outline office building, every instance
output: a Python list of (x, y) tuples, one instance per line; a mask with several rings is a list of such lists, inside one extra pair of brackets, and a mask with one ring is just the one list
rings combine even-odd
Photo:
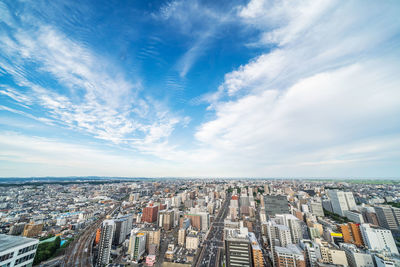
[(145, 222), (152, 223), (157, 221), (158, 217), (158, 206), (154, 206), (151, 202), (151, 204), (143, 209), (143, 214), (141, 220)]
[(192, 233), (189, 233), (186, 238), (186, 249), (195, 250), (198, 248), (199, 244), (199, 239), (197, 235)]
[(106, 266), (109, 264), (110, 258), (111, 247), (115, 228), (115, 224), (113, 220), (104, 220), (102, 224), (101, 231), (101, 233), (99, 245), (98, 257), (96, 262), (98, 267), (99, 266)]
[(159, 224), (158, 226), (161, 228), (162, 228), (167, 231), (171, 230), (173, 228), (174, 224), (174, 211), (172, 210), (164, 210), (159, 212), (159, 216), (158, 220)]
[(359, 249), (354, 245), (353, 244), (349, 244), (341, 243), (340, 246), (341, 249), (344, 250), (346, 255), (347, 261), (350, 267), (374, 267), (374, 262), (371, 254), (367, 253), (366, 252)]
[(346, 192), (335, 190), (328, 190), (328, 195), (331, 201), (332, 207), (333, 212), (339, 215), (344, 216), (345, 216), (345, 211), (350, 210), (356, 209), (356, 204), (352, 192)]
[(140, 230), (140, 231), (146, 234), (146, 251), (149, 253), (151, 245), (155, 245), (157, 249), (160, 245), (160, 243), (161, 229), (151, 228), (144, 228)]
[(274, 216), (277, 214), (289, 214), (289, 206), (288, 204), (287, 197), (283, 195), (265, 195), (264, 198), (265, 212), (267, 216)]
[(31, 267), (35, 256), (39, 240), (35, 239), (27, 238), (23, 237), (0, 234), (0, 266), (14, 267), (15, 266), (22, 266)]
[(368, 224), (361, 224), (360, 228), (364, 243), (369, 249), (379, 251), (384, 251), (392, 253), (398, 254), (398, 250), (392, 234), (390, 230), (385, 229), (372, 226)]
[(21, 235), (19, 234), (23, 233), (26, 223), (17, 223), (13, 225), (10, 229), (9, 234), (12, 235)]
[(324, 216), (323, 207), (321, 202), (310, 202), (309, 205), (309, 209), (312, 214), (316, 216), (320, 216), (322, 217)]
[(129, 243), (128, 252), (130, 259), (134, 262), (138, 262), (143, 256), (145, 252), (146, 248), (146, 233), (142, 232), (138, 229), (132, 229), (131, 232)]
[(127, 233), (128, 223), (127, 219), (116, 219), (115, 221), (114, 219), (115, 227), (113, 239), (113, 243), (114, 245), (118, 245), (125, 241)]
[(264, 267), (263, 256), (260, 244), (258, 242), (254, 233), (250, 232), (249, 231), (248, 236), (251, 244), (253, 260), (254, 267)]
[(395, 209), (389, 206), (376, 206), (374, 207), (377, 217), (380, 226), (386, 229), (393, 230), (398, 230), (399, 226), (397, 218), (396, 218), (398, 214), (397, 208), (395, 211)]
[(248, 232), (246, 228), (235, 229), (227, 228), (225, 230), (225, 267), (232, 267), (247, 266), (254, 267), (252, 252), (252, 247), (250, 241), (248, 237)]
[(186, 234), (186, 230), (182, 228), (180, 230), (179, 228), (178, 235), (178, 243), (180, 246), (184, 246), (185, 244)]
[(304, 239), (302, 239), (299, 244), (299, 245), (304, 252), (306, 262), (306, 266), (311, 267), (315, 267), (317, 262), (317, 257), (314, 243), (310, 240)]
[(285, 247), (278, 247), (280, 246), (275, 247), (274, 252), (274, 267), (306, 267), (306, 262), (304, 256), (301, 249), (296, 245), (292, 244), (289, 245)]

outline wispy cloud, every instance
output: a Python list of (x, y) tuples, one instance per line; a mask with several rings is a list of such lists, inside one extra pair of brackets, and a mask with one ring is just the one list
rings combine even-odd
[(174, 27), (178, 28), (184, 35), (188, 36), (191, 41), (187, 50), (176, 63), (176, 67), (181, 77), (185, 77), (192, 67), (200, 57), (204, 55), (223, 25), (224, 25), (235, 20), (232, 15), (233, 11), (229, 6), (227, 10), (218, 10), (207, 7), (199, 1), (190, 1), (174, 0), (167, 3), (160, 8), (159, 13), (153, 15), (154, 19), (168, 21)]
[[(259, 47), (266, 46), (266, 52), (225, 76), (225, 80), (215, 93), (205, 96), (210, 102), (209, 110), (215, 110), (215, 118), (200, 126), (195, 137), (206, 147), (212, 147), (225, 161), (242, 166), (239, 170), (262, 174), (266, 172), (296, 175), (297, 171), (311, 173), (305, 166), (312, 166), (321, 174), (328, 170), (325, 165), (337, 166), (330, 171), (335, 174), (365, 162), (381, 164), (378, 158), (384, 158), (386, 153), (392, 153), (393, 149), (385, 145), (373, 152), (361, 152), (355, 156), (345, 149), (361, 151), (368, 142), (379, 144), (392, 140), (395, 147), (399, 149), (397, 140), (400, 130), (395, 118), (400, 115), (400, 97), (399, 92), (400, 80), (395, 73), (400, 69), (398, 62), (400, 58), (398, 45), (393, 44), (400, 29), (400, 24), (396, 15), (400, 7), (395, 4), (377, 4), (370, 2), (366, 6), (356, 2), (324, 1), (266, 1), (254, 0), (238, 10), (238, 15), (247, 26), (256, 28), (260, 31)], [(270, 51), (271, 44), (277, 46)]]
[(145, 151), (152, 151), (147, 147), (163, 145), (168, 146), (168, 137), (181, 120), (179, 116), (175, 115), (163, 104), (144, 94), (140, 81), (133, 82), (125, 78), (124, 72), (109, 59), (95, 53), (88, 46), (71, 39), (54, 27), (30, 18), (20, 25), (8, 24), (8, 31), (1, 31), (0, 49), (4, 52), (0, 58), (0, 67), (6, 75), (10, 75), (20, 90), (3, 87), (1, 94), (8, 97), (16, 103), (28, 107), (40, 108), (48, 119), (65, 126), (117, 144), (123, 144)]

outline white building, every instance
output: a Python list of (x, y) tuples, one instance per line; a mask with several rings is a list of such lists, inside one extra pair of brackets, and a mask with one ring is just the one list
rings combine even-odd
[(328, 190), (328, 195), (331, 201), (333, 212), (342, 216), (345, 216), (345, 211), (348, 210), (352, 210), (357, 208), (352, 192), (346, 192), (335, 190)]
[(139, 232), (139, 229), (132, 229), (131, 232), (130, 241), (129, 239), (128, 254), (130, 255), (130, 259), (135, 262), (138, 262), (142, 257), (145, 252), (146, 246), (146, 233), (142, 232)]
[(385, 251), (397, 254), (399, 253), (395, 243), (394, 239), (390, 230), (385, 229), (376, 227), (372, 227), (368, 224), (362, 224), (360, 227), (361, 232), (365, 245), (371, 250), (381, 251)]
[(0, 234), (0, 266), (14, 267), (15, 266), (25, 266), (29, 267), (33, 265), (33, 262), (39, 241), (40, 240), (17, 236), (13, 236), (2, 234)]
[(349, 219), (350, 221), (358, 223), (364, 223), (364, 221), (363, 217), (361, 213), (357, 211), (353, 211), (348, 210), (344, 211), (345, 217)]
[(340, 245), (341, 249), (345, 251), (347, 260), (350, 267), (374, 267), (374, 261), (371, 254), (366, 253), (357, 248), (354, 244), (340, 243)]
[(104, 220), (102, 225), (101, 232), (99, 247), (99, 251), (97, 261), (97, 266), (105, 266), (109, 264), (111, 248), (115, 228), (115, 224), (113, 220)]

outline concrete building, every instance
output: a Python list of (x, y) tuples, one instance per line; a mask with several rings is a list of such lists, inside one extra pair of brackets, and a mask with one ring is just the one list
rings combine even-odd
[(301, 222), (298, 218), (291, 214), (276, 214), (275, 219), (275, 221), (279, 222), (279, 223), (289, 227), (290, 231), (291, 239), (293, 244), (298, 244), (303, 235), (302, 232)]
[(391, 230), (398, 230), (399, 226), (399, 223), (395, 215), (398, 215), (397, 209), (395, 213), (393, 208), (389, 206), (375, 206), (374, 208), (376, 213), (379, 224), (382, 227)]
[(225, 267), (232, 267), (247, 266), (254, 267), (252, 252), (252, 247), (248, 235), (247, 229), (243, 228), (239, 229), (225, 229)]
[(303, 252), (302, 251), (297, 245), (291, 244), (286, 247), (278, 247), (280, 246), (275, 247), (274, 252), (274, 267), (306, 267), (306, 263)]
[(178, 235), (178, 243), (180, 246), (184, 246), (185, 244), (186, 234), (186, 230), (182, 228), (180, 230), (179, 228)]
[(352, 192), (346, 192), (335, 190), (328, 190), (328, 195), (331, 201), (333, 212), (339, 215), (344, 216), (345, 216), (345, 211), (349, 210), (353, 210), (356, 209), (356, 204)]
[(159, 227), (164, 229), (164, 230), (168, 231), (172, 229), (174, 225), (174, 211), (172, 210), (164, 210), (159, 212), (158, 225)]
[(264, 267), (263, 256), (260, 244), (258, 242), (256, 237), (254, 233), (250, 232), (249, 231), (248, 236), (251, 244), (253, 260), (254, 267)]
[(196, 250), (198, 248), (199, 242), (199, 238), (196, 236), (198, 235), (192, 234), (191, 233), (187, 235), (186, 240), (186, 249)]
[(152, 245), (154, 245), (158, 248), (160, 245), (160, 241), (161, 231), (160, 229), (152, 228), (143, 228), (139, 231), (146, 234), (146, 250), (149, 254), (151, 244)]
[(156, 222), (158, 218), (158, 206), (154, 206), (151, 202), (151, 204), (143, 209), (142, 221), (150, 223)]
[(134, 262), (138, 262), (143, 256), (145, 252), (146, 246), (146, 233), (140, 232), (140, 230), (138, 229), (133, 229), (132, 231), (131, 229), (131, 234), (129, 242), (128, 253), (130, 257), (130, 259)]
[(26, 223), (17, 223), (13, 225), (10, 229), (9, 234), (12, 235), (21, 235), (19, 234), (23, 233)]
[(320, 216), (322, 217), (324, 216), (323, 207), (321, 202), (310, 202), (309, 205), (309, 209), (312, 214), (316, 216)]
[(345, 251), (346, 256), (348, 263), (350, 267), (374, 267), (374, 262), (371, 254), (367, 253), (366, 252), (359, 249), (354, 245), (352, 244), (348, 244), (340, 243), (340, 248)]
[(23, 266), (30, 267), (33, 265), (33, 261), (35, 256), (39, 240), (29, 238), (0, 234), (0, 266), (14, 267), (15, 266)]
[(109, 264), (110, 258), (111, 247), (113, 239), (113, 236), (115, 228), (115, 224), (113, 220), (104, 220), (101, 229), (101, 234), (100, 238), (99, 247), (98, 257), (96, 262), (98, 267), (99, 266), (105, 266)]
[(311, 267), (316, 267), (317, 260), (317, 256), (314, 243), (310, 240), (302, 239), (299, 244), (299, 246), (303, 249), (305, 257), (306, 262), (306, 266)]
[(385, 229), (372, 226), (368, 224), (361, 224), (360, 228), (364, 243), (369, 249), (379, 251), (386, 251), (392, 253), (398, 254), (398, 250), (392, 234), (390, 230)]
[(351, 221), (357, 223), (364, 223), (364, 219), (361, 213), (357, 211), (353, 211), (347, 210), (345, 212), (344, 210), (345, 217), (349, 219)]
[(33, 222), (30, 223), (25, 225), (24, 230), (22, 235), (25, 237), (35, 237), (39, 236), (42, 231), (43, 227), (43, 224), (36, 224)]
[(265, 195), (264, 198), (265, 212), (267, 216), (274, 216), (277, 214), (289, 214), (289, 207), (287, 199), (288, 198), (284, 195)]

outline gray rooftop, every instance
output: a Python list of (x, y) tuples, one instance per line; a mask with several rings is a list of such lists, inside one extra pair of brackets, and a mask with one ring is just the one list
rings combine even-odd
[(0, 252), (7, 250), (13, 247), (31, 243), (36, 241), (37, 242), (39, 241), (36, 239), (29, 238), (18, 236), (13, 236), (4, 234), (0, 234)]

